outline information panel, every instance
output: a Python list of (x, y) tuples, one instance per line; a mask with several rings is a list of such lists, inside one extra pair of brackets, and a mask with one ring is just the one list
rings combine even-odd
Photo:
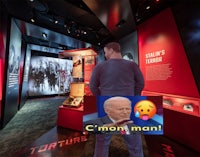
[(193, 97), (199, 97), (198, 91), (190, 67), (178, 30), (172, 14), (170, 9), (167, 9), (162, 12), (149, 20), (143, 23), (138, 27), (139, 49), (139, 59), (140, 67), (144, 75), (145, 81), (145, 86), (144, 90), (149, 91), (179, 95)]

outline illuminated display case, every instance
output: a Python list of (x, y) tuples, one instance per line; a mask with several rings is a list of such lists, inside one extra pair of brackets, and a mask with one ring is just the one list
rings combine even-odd
[(80, 48), (82, 49), (66, 50), (59, 53), (59, 58), (72, 58), (73, 62), (73, 67), (72, 74), (73, 78), (79, 78), (77, 79), (83, 78), (85, 86), (84, 89), (84, 95), (88, 95), (86, 96), (92, 95), (92, 94), (89, 87), (90, 83), (90, 79), (92, 72), (92, 71), (96, 64), (96, 60), (97, 52), (91, 48)]
[(200, 117), (200, 99), (196, 98), (183, 96), (168, 94), (153, 92), (143, 91), (142, 94), (143, 95), (161, 95), (163, 96), (163, 106), (164, 108), (180, 112), (191, 115)]
[(175, 96), (165, 95), (167, 96), (163, 96), (163, 107), (165, 107), (165, 108), (181, 112), (194, 115), (200, 117), (200, 103), (199, 99), (195, 98), (191, 98), (180, 96)]
[(93, 68), (95, 67), (96, 61), (96, 56), (97, 54), (93, 49), (89, 48), (82, 48), (84, 49), (66, 50), (64, 51), (59, 53), (59, 58), (72, 58), (73, 62), (72, 77), (73, 75), (74, 80), (79, 80), (81, 79), (85, 81), (81, 82), (74, 82), (70, 84), (70, 88), (69, 97), (63, 102), (61, 106), (59, 106), (58, 113), (57, 126), (60, 126), (65, 128), (69, 128), (75, 130), (82, 131), (83, 125), (83, 115), (90, 114), (96, 112), (96, 100), (92, 95), (91, 97), (92, 94), (89, 88), (90, 81), (90, 77), (92, 73)]
[(70, 84), (70, 93), (68, 98), (63, 102), (63, 106), (72, 107), (79, 107), (83, 101), (84, 91), (84, 83), (80, 82), (74, 82)]

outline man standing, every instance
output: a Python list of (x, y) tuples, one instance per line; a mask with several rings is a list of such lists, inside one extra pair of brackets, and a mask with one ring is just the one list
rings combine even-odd
[(104, 96), (113, 95), (118, 95), (129, 96), (140, 95), (142, 90), (144, 86), (144, 79), (142, 74), (137, 64), (131, 61), (125, 60), (122, 57), (119, 44), (115, 42), (112, 42), (107, 44), (104, 48), (105, 56), (107, 60), (97, 65), (94, 69), (91, 77), (90, 84), (90, 88), (92, 92), (95, 96), (104, 95)]
[[(112, 97), (108, 99), (104, 102), (104, 110), (107, 115), (103, 117), (85, 122), (85, 127), (86, 129), (88, 125), (91, 129), (95, 127), (94, 132), (97, 127), (94, 126), (97, 126), (101, 128), (116, 128), (116, 131), (107, 131), (105, 132), (106, 129), (102, 129), (104, 130), (99, 132), (98, 131), (95, 133), (107, 133), (106, 136), (102, 136), (102, 134), (96, 134), (97, 139), (95, 140), (98, 140), (98, 144), (96, 144), (96, 148), (98, 145), (98, 149), (95, 148), (95, 156), (102, 157), (107, 157), (107, 155), (109, 151), (110, 138), (112, 134), (123, 134), (123, 137), (128, 149), (130, 157), (141, 157), (143, 156), (142, 143), (141, 137), (139, 132), (135, 132), (131, 131), (131, 127), (135, 126), (131, 120), (130, 121), (131, 110), (132, 112), (131, 102), (128, 98), (116, 96), (117, 97)], [(120, 128), (122, 130), (117, 130)]]
[[(90, 84), (90, 88), (92, 92), (95, 96), (129, 96), (140, 95), (142, 90), (144, 86), (144, 79), (142, 74), (139, 68), (135, 62), (129, 61), (123, 59), (122, 56), (119, 43), (115, 42), (111, 42), (111, 43), (106, 44), (104, 48), (105, 56), (107, 60), (97, 65), (94, 69), (91, 77)], [(96, 137), (95, 150), (94, 157), (108, 157), (108, 150), (106, 146), (110, 144), (111, 136), (112, 135), (103, 134), (97, 134)], [(133, 139), (132, 137), (128, 138), (125, 137), (128, 136), (132, 136), (130, 135), (125, 135), (127, 136), (123, 136), (128, 146), (131, 146), (136, 147), (133, 145), (139, 145), (142, 141), (141, 142), (141, 137), (134, 140)], [(136, 154), (135, 155), (130, 153), (130, 151), (129, 150), (130, 157), (143, 157), (143, 152)], [(142, 146), (139, 148), (142, 149)]]
[[(132, 126), (130, 125), (134, 125), (132, 120), (130, 120), (130, 116), (132, 111), (131, 101), (128, 98), (119, 96), (115, 96), (115, 97), (108, 98), (104, 103), (103, 107), (106, 114), (106, 116), (100, 118), (94, 119), (84, 122), (85, 128), (84, 130), (89, 132), (90, 133), (96, 133), (100, 134), (104, 133), (111, 134), (125, 134), (130, 135), (130, 130), (127, 125)], [(116, 129), (109, 131), (109, 128), (113, 128), (111, 127), (116, 128)]]

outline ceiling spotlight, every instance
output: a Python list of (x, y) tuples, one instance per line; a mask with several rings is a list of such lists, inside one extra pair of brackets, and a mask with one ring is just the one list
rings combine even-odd
[(58, 20), (53, 21), (55, 22), (56, 25), (58, 22)]
[(47, 38), (47, 34), (43, 32), (42, 35), (42, 37), (46, 39)]
[(67, 33), (71, 33), (69, 29), (67, 29)]
[(150, 9), (150, 8), (149, 4), (146, 8), (146, 10)]
[(31, 22), (35, 23), (33, 22), (35, 22), (34, 18), (31, 18)]
[(87, 32), (85, 30), (83, 34), (87, 34)]
[(138, 18), (136, 19), (138, 23), (141, 19), (139, 18)]
[(28, 4), (29, 4), (31, 8), (35, 9), (37, 11), (42, 12), (45, 13), (43, 12), (47, 13), (48, 9), (49, 9), (47, 5), (44, 1), (40, 0), (26, 0)]

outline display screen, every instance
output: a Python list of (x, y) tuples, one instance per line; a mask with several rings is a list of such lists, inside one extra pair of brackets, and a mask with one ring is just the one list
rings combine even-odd
[(73, 64), (72, 60), (54, 58), (52, 57), (36, 56), (32, 56), (31, 59), (29, 74), (29, 91), (28, 89), (29, 96), (33, 96), (48, 95), (65, 93), (69, 92), (69, 86), (72, 81), (72, 72)]

